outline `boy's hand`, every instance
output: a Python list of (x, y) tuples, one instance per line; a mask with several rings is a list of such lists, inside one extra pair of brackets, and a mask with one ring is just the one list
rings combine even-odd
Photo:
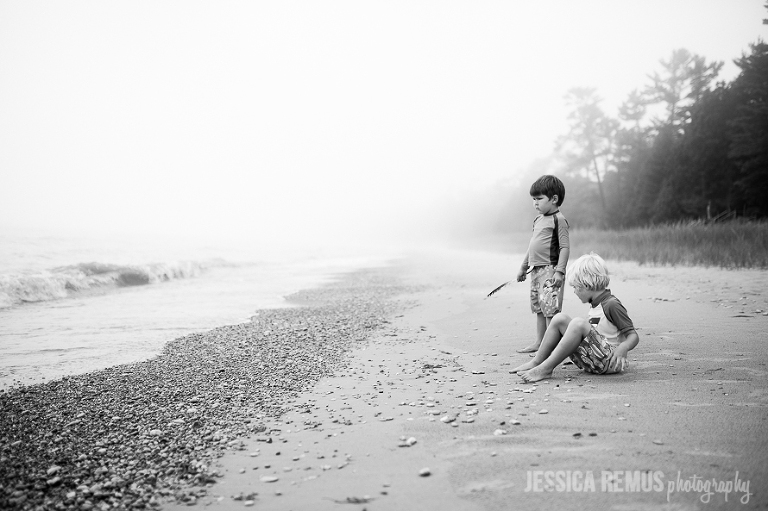
[(557, 271), (553, 273), (552, 279), (553, 287), (558, 288), (562, 286), (564, 281), (564, 276), (561, 272)]
[(621, 343), (614, 349), (608, 362), (608, 371), (618, 372), (623, 371), (629, 367), (629, 363), (626, 358), (629, 351), (633, 349), (639, 342), (639, 338), (636, 331), (634, 329), (620, 335)]
[(523, 267), (521, 267), (517, 274), (517, 280), (518, 282), (522, 282), (526, 280), (527, 272), (527, 268)]
[(608, 368), (609, 372), (621, 372), (629, 367), (629, 363), (626, 357), (627, 353), (627, 349), (622, 349), (620, 344), (612, 353), (608, 361)]

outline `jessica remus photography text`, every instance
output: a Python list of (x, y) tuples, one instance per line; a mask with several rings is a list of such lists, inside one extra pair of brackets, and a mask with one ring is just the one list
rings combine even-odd
[(752, 494), (749, 490), (750, 481), (741, 478), (738, 471), (729, 479), (705, 478), (697, 475), (685, 476), (680, 470), (672, 477), (668, 477), (663, 471), (617, 470), (588, 471), (574, 470), (528, 470), (527, 475), (525, 492), (570, 492), (641, 493), (666, 493), (666, 501), (671, 502), (675, 494), (697, 494), (700, 502), (708, 504), (719, 495), (726, 502), (732, 502), (735, 498), (742, 504), (747, 504)]

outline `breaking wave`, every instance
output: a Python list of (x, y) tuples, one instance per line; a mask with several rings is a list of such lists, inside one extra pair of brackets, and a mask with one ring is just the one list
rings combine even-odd
[(60, 267), (38, 272), (0, 274), (0, 308), (7, 308), (24, 303), (54, 300), (98, 290), (131, 286), (151, 285), (172, 280), (197, 277), (209, 267), (226, 265), (223, 260), (213, 260), (204, 262), (186, 261), (167, 263), (157, 263), (142, 265), (121, 265), (92, 262)]

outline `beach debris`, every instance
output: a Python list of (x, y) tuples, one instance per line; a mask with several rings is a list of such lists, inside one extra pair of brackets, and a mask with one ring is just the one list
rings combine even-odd
[(416, 444), (417, 442), (418, 441), (414, 437), (410, 437), (406, 439), (405, 437), (401, 437), (401, 441), (398, 445), (398, 447), (410, 447)]
[(251, 492), (246, 494), (242, 492), (238, 493), (240, 494), (234, 495), (231, 498), (236, 501), (254, 501), (258, 495), (259, 494), (255, 492)]
[(362, 497), (348, 497), (342, 500), (330, 498), (326, 497), (327, 500), (330, 500), (338, 504), (364, 504), (372, 502), (375, 498), (366, 495)]
[(496, 429), (493, 434), (495, 435), (493, 436), (499, 436), (506, 435), (507, 433), (507, 431), (503, 429)]
[(419, 470), (419, 476), (424, 477), (430, 476), (431, 475), (431, 471), (430, 469), (425, 467)]

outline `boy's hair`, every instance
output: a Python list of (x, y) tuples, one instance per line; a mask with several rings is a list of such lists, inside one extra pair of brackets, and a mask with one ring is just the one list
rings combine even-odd
[(568, 271), (569, 274), (568, 281), (571, 286), (583, 288), (592, 291), (598, 291), (607, 288), (610, 283), (610, 276), (605, 262), (600, 256), (593, 252), (583, 255), (573, 262)]
[(563, 204), (565, 196), (565, 187), (562, 181), (558, 178), (552, 175), (543, 175), (536, 180), (532, 185), (530, 189), (530, 196), (544, 195), (551, 199), (554, 195), (558, 196), (557, 206), (561, 206)]

